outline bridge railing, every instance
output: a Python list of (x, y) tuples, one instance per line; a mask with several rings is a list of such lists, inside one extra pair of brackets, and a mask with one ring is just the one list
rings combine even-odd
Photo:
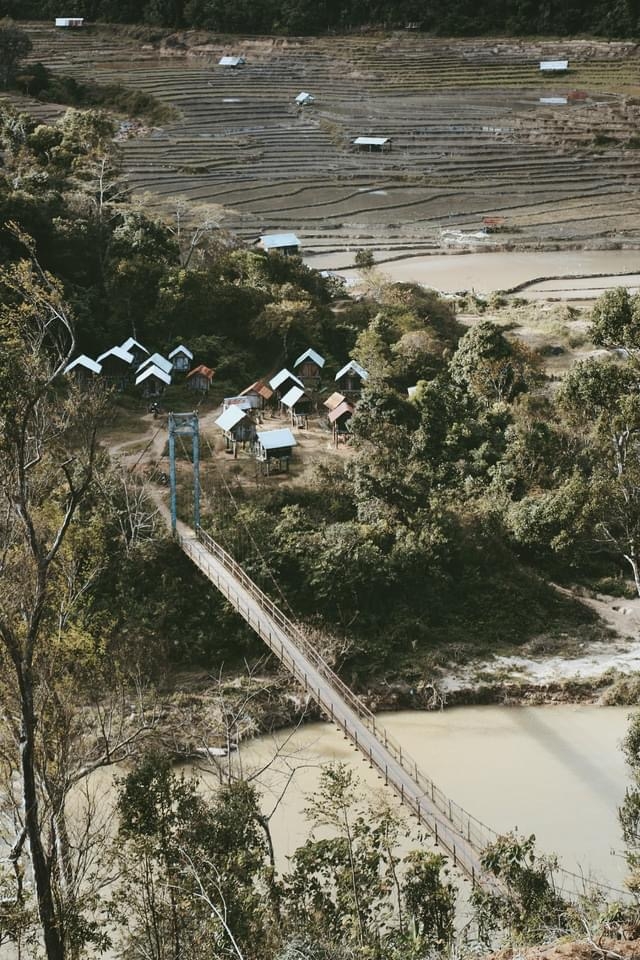
[[(196, 532), (197, 538), (203, 545), (248, 593), (251, 597), (291, 639), (317, 671), (340, 695), (367, 728), (386, 749), (441, 814), (447, 823), (477, 851), (484, 849), (497, 836), (493, 830), (443, 793), (432, 780), (421, 771), (417, 763), (384, 727), (371, 711), (336, 674), (313, 645), (307, 639), (302, 629), (285, 615), (268, 596), (254, 582), (235, 559), (209, 535), (199, 527)], [(308, 678), (300, 674), (299, 667), (287, 656), (283, 645), (275, 646), (275, 652), (303, 685), (307, 686)], [(320, 696), (320, 704), (328, 714), (332, 714), (331, 704), (323, 703)], [(420, 816), (420, 804), (415, 812)], [(348, 734), (344, 723), (339, 723)], [(375, 756), (370, 760), (375, 764)]]

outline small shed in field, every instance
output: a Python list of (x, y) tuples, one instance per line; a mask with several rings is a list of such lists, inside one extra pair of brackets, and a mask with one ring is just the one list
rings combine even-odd
[(334, 444), (337, 446), (341, 438), (344, 439), (349, 432), (348, 425), (355, 411), (354, 405), (345, 400), (329, 412), (328, 419), (332, 429)]
[(270, 386), (260, 379), (243, 391), (240, 395), (255, 399), (255, 408), (262, 410), (271, 401), (274, 392)]
[(289, 428), (283, 428), (269, 431), (258, 431), (256, 435), (255, 450), (256, 459), (265, 465), (263, 471), (267, 474), (283, 469), (288, 471), (293, 448), (297, 445), (296, 439)]
[(368, 372), (360, 365), (356, 361), (351, 360), (336, 374), (335, 381), (341, 392), (346, 395), (351, 394), (360, 394), (362, 385), (369, 377)]
[(296, 374), (304, 383), (317, 384), (320, 379), (323, 368), (325, 364), (325, 359), (313, 349), (309, 348), (297, 358), (293, 365), (293, 368)]
[(132, 379), (133, 372), (135, 368), (135, 359), (132, 354), (118, 346), (116, 346), (97, 357), (96, 362), (101, 365), (101, 372), (102, 376), (119, 389), (123, 389)]
[(136, 364), (139, 365), (150, 355), (146, 347), (143, 345), (133, 337), (129, 337), (120, 345), (122, 349), (131, 354), (134, 358)]
[(543, 60), (545, 61), (540, 61), (539, 66), (540, 71), (547, 73), (563, 73), (567, 71), (569, 67), (569, 63), (568, 60)]
[(189, 370), (194, 357), (192, 352), (187, 347), (182, 344), (180, 344), (171, 351), (168, 356), (168, 359), (172, 362), (174, 370), (183, 373)]
[(292, 387), (297, 386), (304, 389), (304, 385), (301, 380), (287, 369), (283, 367), (269, 382), (269, 386), (280, 400)]
[(256, 242), (256, 245), (267, 252), (275, 251), (285, 255), (294, 255), (299, 253), (301, 242), (295, 233), (279, 233), (275, 234), (262, 235)]
[(55, 17), (55, 26), (65, 28), (81, 28), (84, 23), (84, 18), (80, 17)]
[(296, 96), (295, 101), (298, 106), (302, 106), (309, 105), (313, 103), (315, 99), (310, 93), (303, 91)]
[(237, 457), (237, 444), (252, 441), (255, 437), (255, 425), (247, 411), (237, 406), (229, 406), (215, 421), (216, 425), (223, 431), (227, 450), (232, 450)]
[(186, 377), (186, 384), (188, 388), (195, 391), (206, 392), (209, 390), (214, 374), (214, 370), (202, 364), (196, 367), (189, 372)]
[(65, 368), (63, 372), (66, 375), (73, 375), (79, 383), (86, 383), (96, 375), (100, 374), (102, 368), (100, 363), (98, 363), (86, 355), (82, 354), (70, 362)]
[(218, 65), (227, 68), (236, 69), (245, 65), (246, 61), (244, 57), (242, 56), (225, 55), (218, 60)]
[(160, 354), (158, 353), (154, 353), (143, 361), (138, 368), (137, 372), (139, 373), (149, 366), (154, 366), (162, 370), (169, 375), (171, 374), (173, 367), (172, 362)]
[(358, 150), (372, 152), (387, 152), (391, 150), (391, 139), (388, 137), (375, 137), (359, 136), (352, 141), (352, 145)]
[(142, 388), (143, 397), (155, 397), (160, 396), (171, 382), (171, 375), (166, 371), (152, 364), (145, 366), (143, 370), (137, 374), (135, 381), (135, 386)]

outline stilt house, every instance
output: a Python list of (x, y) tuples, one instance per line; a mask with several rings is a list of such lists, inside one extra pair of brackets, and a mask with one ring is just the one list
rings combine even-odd
[(322, 370), (325, 364), (325, 359), (313, 349), (309, 348), (297, 358), (293, 365), (294, 372), (302, 381), (306, 385), (317, 385), (320, 381)]
[(145, 365), (144, 369), (136, 375), (135, 385), (142, 389), (143, 396), (148, 397), (156, 397), (160, 396), (171, 382), (171, 374), (160, 368), (152, 364), (150, 365)]
[(245, 396), (251, 398), (255, 398), (255, 405), (257, 409), (263, 410), (273, 397), (274, 392), (270, 386), (263, 381), (259, 380), (243, 391), (240, 396)]
[(186, 384), (189, 389), (205, 393), (209, 390), (214, 374), (214, 370), (202, 364), (187, 373)]
[(352, 395), (359, 395), (361, 391), (362, 385), (369, 377), (368, 372), (355, 361), (351, 360), (336, 374), (335, 379), (336, 385), (345, 396)]
[(308, 417), (312, 411), (312, 402), (310, 397), (305, 393), (304, 389), (298, 386), (294, 386), (282, 397), (281, 402), (282, 406), (287, 409), (291, 417), (292, 425), (303, 427), (308, 427)]
[(280, 400), (292, 387), (297, 386), (304, 389), (304, 385), (301, 380), (287, 369), (283, 367), (269, 382), (269, 386)]
[(86, 355), (82, 354), (70, 362), (62, 372), (66, 375), (74, 374), (73, 375), (78, 383), (85, 383), (92, 379), (95, 375), (100, 374), (102, 368), (100, 364), (90, 358)]
[(215, 423), (224, 433), (227, 450), (232, 450), (237, 457), (237, 447), (238, 443), (252, 442), (255, 438), (255, 425), (249, 413), (237, 406), (230, 406), (216, 419)]
[(193, 354), (187, 347), (181, 344), (169, 352), (168, 359), (172, 362), (175, 372), (186, 373), (189, 369), (193, 360)]
[(255, 450), (256, 460), (264, 464), (263, 472), (268, 475), (278, 470), (288, 471), (293, 448), (297, 445), (296, 439), (288, 428), (266, 431), (258, 431), (256, 435)]
[(131, 354), (134, 358), (135, 364), (139, 366), (144, 360), (150, 356), (148, 349), (133, 337), (129, 337), (120, 345), (122, 349)]
[(355, 411), (353, 405), (347, 401), (343, 401), (342, 403), (329, 412), (328, 418), (332, 429), (334, 444), (337, 446), (341, 438), (343, 439), (348, 435), (349, 431), (348, 425)]
[(96, 362), (101, 365), (101, 375), (109, 382), (118, 389), (122, 390), (132, 381), (135, 368), (135, 359), (133, 355), (121, 347), (116, 346), (97, 357)]

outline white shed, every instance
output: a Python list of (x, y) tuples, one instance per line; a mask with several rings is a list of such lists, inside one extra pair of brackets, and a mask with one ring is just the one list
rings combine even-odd
[(219, 65), (228, 68), (232, 68), (234, 69), (242, 66), (247, 62), (243, 56), (227, 56), (220, 57)]
[(79, 28), (83, 26), (84, 18), (78, 17), (55, 17), (55, 26), (65, 28)]
[(171, 382), (171, 378), (170, 374), (158, 367), (153, 365), (147, 365), (145, 369), (136, 376), (135, 385), (143, 387), (143, 391), (146, 396), (155, 396), (160, 395)]
[(568, 60), (549, 60), (547, 61), (540, 61), (539, 67), (540, 71), (547, 72), (565, 72), (568, 70), (569, 64)]
[(138, 374), (139, 373), (149, 366), (154, 366), (162, 370), (167, 374), (170, 374), (173, 368), (172, 362), (160, 354), (156, 352), (144, 360), (137, 369)]
[(391, 139), (388, 137), (376, 137), (358, 136), (352, 142), (353, 146), (360, 150), (365, 150), (379, 152), (388, 152), (391, 148)]
[(309, 93), (303, 91), (296, 96), (295, 101), (299, 106), (309, 105), (314, 102), (315, 98)]
[(193, 353), (188, 348), (182, 344), (180, 344), (169, 353), (168, 358), (172, 363), (176, 371), (185, 372), (189, 370), (194, 357)]
[(299, 239), (295, 233), (277, 233), (279, 234), (262, 235), (257, 242), (257, 245), (267, 252), (275, 250), (286, 255), (298, 253), (301, 243)]

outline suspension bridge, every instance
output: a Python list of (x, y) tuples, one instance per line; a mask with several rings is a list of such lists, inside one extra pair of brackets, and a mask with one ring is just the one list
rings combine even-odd
[[(444, 794), (363, 702), (337, 675), (305, 634), (304, 628), (284, 613), (250, 576), (238, 561), (200, 526), (200, 484), (199, 471), (200, 439), (197, 413), (173, 414), (169, 415), (170, 502), (168, 507), (161, 499), (155, 498), (182, 550), (266, 644), (283, 666), (326, 716), (352, 743), (443, 850), (448, 854), (454, 867), (473, 883), (488, 892), (504, 893), (503, 883), (482, 867), (482, 852), (498, 837), (497, 833)], [(183, 451), (193, 468), (193, 527), (177, 519), (176, 439), (182, 443)], [(553, 870), (554, 878), (562, 879), (575, 889), (591, 887), (625, 896), (625, 891), (583, 877), (556, 865)], [(184, 448), (184, 437), (191, 437), (191, 457)], [(227, 485), (227, 492), (233, 502), (233, 496)]]
[[(249, 576), (237, 560), (200, 526), (200, 488), (199, 469), (200, 441), (197, 414), (172, 414), (169, 419), (170, 506), (162, 510), (182, 550), (261, 638), (294, 679), (318, 706), (326, 717), (339, 728), (431, 835), (436, 843), (449, 855), (454, 866), (474, 884), (494, 890), (498, 884), (481, 867), (482, 850), (497, 836), (492, 830), (445, 795), (430, 778), (421, 771), (417, 763), (389, 733), (362, 701), (337, 675), (306, 636), (303, 629), (285, 614)], [(190, 437), (194, 482), (193, 527), (188, 526), (177, 518), (176, 440), (183, 442), (184, 437)]]

